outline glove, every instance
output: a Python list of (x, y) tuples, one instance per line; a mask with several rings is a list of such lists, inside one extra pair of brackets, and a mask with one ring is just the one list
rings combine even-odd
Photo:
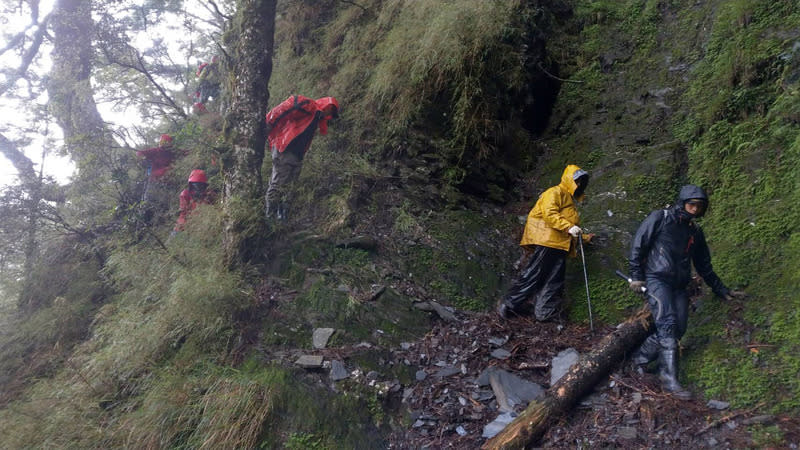
[(725, 300), (730, 301), (732, 301), (736, 299), (743, 299), (747, 296), (745, 295), (747, 294), (742, 291), (732, 290), (727, 292), (724, 296)]
[(574, 237), (578, 237), (582, 233), (582, 229), (576, 225), (573, 225), (572, 227), (568, 229), (567, 233)]
[(644, 281), (634, 280), (629, 283), (630, 288), (634, 291), (634, 292), (639, 293), (643, 292), (643, 288), (645, 288), (645, 283)]

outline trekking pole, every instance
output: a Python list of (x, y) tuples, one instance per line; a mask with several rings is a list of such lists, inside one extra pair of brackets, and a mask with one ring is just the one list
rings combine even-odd
[[(624, 279), (625, 280), (630, 284), (633, 280), (633, 279), (629, 277), (621, 271), (617, 269), (615, 272), (616, 275)], [(647, 289), (644, 285), (641, 288), (641, 293), (644, 293), (643, 294), (647, 293)]]
[(578, 238), (580, 252), (581, 254), (583, 270), (587, 298), (588, 308), (590, 323), (590, 330), (593, 334), (593, 324), (592, 309), (589, 290), (588, 282), (588, 278), (586, 265), (584, 253), (582, 243), (582, 234), (579, 234)]

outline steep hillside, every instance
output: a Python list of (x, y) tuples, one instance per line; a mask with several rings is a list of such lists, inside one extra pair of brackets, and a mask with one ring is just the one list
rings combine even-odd
[[(550, 358), (570, 346), (582, 351), (642, 304), (612, 272), (623, 268), (631, 235), (648, 211), (670, 205), (682, 183), (702, 184), (711, 194), (711, 210), (703, 221), (718, 273), (727, 284), (747, 291), (749, 299), (725, 304), (698, 283), (683, 352), (683, 379), (697, 397), (683, 406), (659, 393), (655, 380), (618, 370), (590, 402), (546, 436), (544, 446), (694, 447), (797, 446), (800, 357), (798, 275), (800, 206), (797, 201), (800, 149), (800, 7), (794, 1), (479, 1), (279, 1), (270, 104), (275, 105), (292, 93), (337, 97), (343, 110), (327, 136), (317, 136), (305, 161), (287, 221), (270, 222), (256, 263), (233, 271), (221, 262), (222, 211), (215, 207), (201, 208), (181, 235), (168, 239), (172, 218), (159, 218), (149, 230), (120, 230), (89, 246), (80, 241), (54, 244), (44, 256), (34, 296), (41, 309), (0, 322), (14, 325), (1, 339), (0, 448), (359, 448), (478, 447), (482, 428), (497, 415), (497, 401), (482, 395), (472, 381), (488, 366), (498, 366), (547, 386)], [(525, 215), (541, 191), (556, 183), (566, 163), (576, 163), (593, 173), (581, 220), (598, 238), (587, 251), (588, 282), (597, 334), (590, 335), (581, 262), (569, 260), (566, 314), (560, 323), (538, 324), (526, 318), (499, 323), (492, 310), (514, 275), (523, 252), (517, 247)], [(179, 143), (201, 147), (180, 169), (213, 156), (222, 118), (213, 113), (189, 119), (178, 135)], [(709, 398), (729, 402), (737, 417), (770, 416), (737, 426), (704, 406)], [(490, 337), (512, 350), (508, 359), (491, 357)], [(336, 331), (324, 345), (312, 339), (329, 327)], [(209, 171), (212, 187), (221, 189), (217, 166)], [(703, 428), (715, 419), (735, 426)]]

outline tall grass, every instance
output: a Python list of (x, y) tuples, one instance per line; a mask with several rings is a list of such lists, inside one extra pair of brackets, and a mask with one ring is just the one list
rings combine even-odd
[[(216, 206), (199, 208), (191, 217), (186, 231), (168, 243), (168, 249), (143, 245), (118, 248), (112, 251), (102, 275), (113, 282), (117, 295), (101, 308), (94, 317), (91, 336), (60, 366), (54, 366), (52, 378), (36, 383), (23, 400), (0, 412), (0, 426), (7, 431), (0, 439), (0, 447), (19, 448), (12, 443), (28, 441), (33, 446), (84, 447), (98, 445), (118, 424), (114, 421), (108, 422), (107, 408), (117, 413), (136, 409), (140, 401), (136, 397), (154, 388), (153, 396), (160, 395), (157, 387), (169, 383), (171, 373), (178, 379), (199, 360), (224, 360), (231, 333), (234, 314), (246, 306), (250, 295), (239, 273), (228, 271), (220, 259), (220, 214)], [(28, 325), (46, 330), (68, 324), (53, 318), (43, 317), (47, 323), (29, 320)], [(181, 390), (172, 385), (174, 413), (182, 416), (186, 407), (178, 398)], [(62, 314), (64, 318), (80, 317), (76, 311), (58, 309), (58, 302), (51, 311), (43, 310), (42, 314)], [(241, 439), (253, 433), (241, 428)], [(37, 426), (29, 427), (31, 419)], [(214, 443), (213, 437), (203, 439)]]
[(295, 8), (288, 6), (278, 22), (276, 61), (271, 86), (272, 103), (276, 104), (299, 89), (311, 95), (336, 95), (342, 106), (342, 118), (353, 132), (356, 145), (391, 145), (391, 137), (407, 133), (410, 127), (442, 130), (450, 138), (441, 150), (452, 154), (457, 159), (467, 150), (471, 157), (486, 157), (498, 148), (497, 142), (509, 134), (509, 103), (520, 100), (516, 96), (527, 80), (521, 52), (526, 44), (520, 18), (525, 7), (518, 1), (488, 1), (454, 0), (439, 2), (392, 0), (385, 2), (361, 2), (365, 8), (339, 7), (334, 15), (328, 10), (325, 25), (318, 29), (309, 29), (305, 21), (319, 18), (328, 2), (322, 2), (315, 8)]

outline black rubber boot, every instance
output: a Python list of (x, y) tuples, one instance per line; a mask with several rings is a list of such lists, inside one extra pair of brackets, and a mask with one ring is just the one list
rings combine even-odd
[(660, 346), (658, 338), (654, 335), (650, 335), (631, 356), (631, 371), (643, 375), (646, 371), (648, 373), (647, 366), (658, 358), (660, 351)]
[(505, 301), (501, 300), (497, 307), (496, 311), (499, 317), (504, 320), (507, 320), (511, 318), (512, 314), (514, 314), (513, 309), (506, 304)]
[(663, 390), (670, 393), (677, 398), (681, 400), (687, 400), (691, 399), (691, 393), (683, 388), (679, 383), (677, 378), (678, 368), (678, 361), (677, 342), (673, 339), (661, 341), (660, 361), (659, 376)]

